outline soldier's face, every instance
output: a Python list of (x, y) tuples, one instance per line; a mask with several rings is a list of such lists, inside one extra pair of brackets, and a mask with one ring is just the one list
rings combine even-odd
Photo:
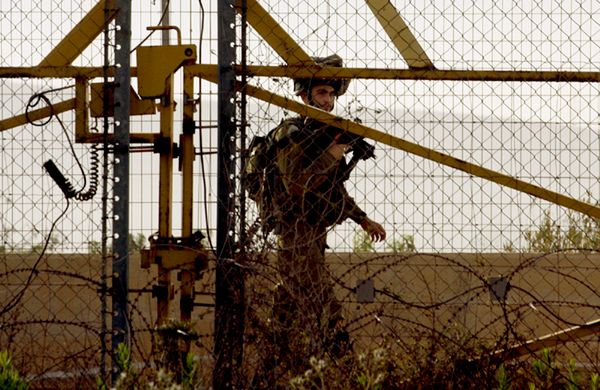
[(331, 111), (333, 110), (336, 97), (336, 92), (333, 86), (325, 85), (318, 85), (311, 88), (311, 100), (306, 103), (326, 111)]

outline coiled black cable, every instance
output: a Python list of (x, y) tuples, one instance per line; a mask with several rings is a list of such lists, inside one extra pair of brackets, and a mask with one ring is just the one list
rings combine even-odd
[(91, 154), (90, 158), (91, 162), (89, 174), (90, 178), (90, 184), (88, 189), (86, 192), (80, 191), (75, 195), (75, 199), (80, 201), (84, 201), (91, 200), (95, 195), (97, 191), (98, 186), (99, 170), (99, 153), (97, 144), (93, 144), (91, 147)]
[[(79, 201), (85, 201), (90, 200), (95, 196), (98, 187), (99, 169), (99, 156), (98, 145), (92, 144), (91, 151), (90, 184), (88, 190), (84, 192), (87, 182), (87, 177), (83, 168), (75, 152), (74, 147), (67, 130), (61, 119), (55, 115), (52, 104), (46, 94), (48, 93), (70, 88), (70, 86), (48, 90), (34, 94), (30, 98), (26, 106), (25, 115), (28, 122), (33, 125), (38, 127), (47, 125), (55, 116), (59, 123), (66, 137), (73, 156), (82, 174), (84, 182), (81, 190), (76, 190), (69, 180), (64, 177), (56, 165), (50, 159), (45, 163), (44, 167), (63, 192), (66, 198), (74, 198)], [(50, 114), (45, 121), (38, 123), (33, 122), (30, 116), (30, 110), (38, 105), (42, 100), (51, 110)]]

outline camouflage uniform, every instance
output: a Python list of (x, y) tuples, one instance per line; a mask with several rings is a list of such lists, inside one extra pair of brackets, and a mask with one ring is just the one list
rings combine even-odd
[(333, 137), (322, 137), (327, 132), (336, 132), (333, 128), (302, 118), (284, 120), (275, 131), (277, 173), (274, 180), (273, 203), (275, 218), (275, 232), (279, 238), (278, 265), (281, 281), (277, 291), (276, 312), (282, 325), (307, 330), (312, 342), (319, 350), (341, 318), (341, 306), (334, 296), (332, 280), (325, 262), (326, 234), (328, 228), (349, 218), (360, 224), (366, 216), (345, 189), (342, 177), (346, 163), (345, 159), (337, 160), (326, 151)]

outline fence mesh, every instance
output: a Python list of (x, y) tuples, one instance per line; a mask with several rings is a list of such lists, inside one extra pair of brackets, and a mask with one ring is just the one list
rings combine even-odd
[[(240, 249), (235, 260), (246, 272), (246, 328), (243, 383), (248, 387), (285, 382), (307, 370), (309, 356), (339, 358), (333, 347), (346, 343), (357, 355), (383, 346), (393, 356), (411, 356), (398, 365), (405, 376), (457, 355), (468, 359), (516, 352), (508, 347), (599, 319), (597, 289), (599, 231), (597, 219), (573, 210), (573, 203), (558, 204), (471, 173), (452, 168), (451, 164), (366, 138), (375, 148), (375, 157), (359, 161), (343, 184), (348, 194), (342, 195), (329, 147), (338, 129), (322, 125), (321, 118), (297, 121), (296, 105), (283, 103), (279, 96), (301, 104), (303, 97), (294, 93), (293, 71), (318, 70), (306, 58), (339, 55), (346, 70), (332, 73), (349, 81), (348, 91), (336, 99), (331, 114), (419, 146), (592, 205), (599, 199), (598, 74), (597, 19), (600, 8), (595, 2), (545, 4), (514, 2), (343, 2), (239, 0), (233, 25), (236, 36), (238, 94), (236, 101), (237, 171), (233, 175), (238, 211), (232, 216)], [(75, 142), (76, 110), (71, 110), (8, 129), (0, 127), (2, 146), (0, 170), (1, 264), (0, 348), (9, 350), (35, 388), (69, 380), (88, 388), (110, 363), (102, 340), (110, 340), (110, 252), (101, 256), (103, 242), (110, 249), (111, 223), (103, 239), (102, 222), (111, 220), (111, 183), (104, 189), (101, 177), (112, 172), (103, 168), (103, 147)], [(151, 145), (132, 143), (130, 167), (130, 291), (132, 346), (137, 362), (149, 362), (156, 349), (151, 337), (159, 316), (151, 290), (159, 278), (155, 267), (141, 269), (137, 253), (158, 230), (160, 165)], [(11, 1), (0, 4), (0, 68), (36, 66), (97, 3), (90, 1), (23, 4)], [(218, 89), (208, 70), (193, 73), (196, 103), (193, 226), (205, 234), (204, 246), (210, 251), (216, 249), (218, 151)], [(217, 64), (219, 48), (217, 2), (152, 2), (132, 5), (132, 67), (137, 46), (165, 44), (159, 32), (150, 33), (145, 27), (167, 22), (180, 28), (183, 44), (198, 45), (198, 64)], [(261, 227), (257, 206), (248, 196), (245, 160), (253, 136), (264, 136), (283, 122), (299, 131), (277, 150), (298, 147), (302, 152), (295, 163), (282, 153), (284, 197), (273, 202), (285, 216), (268, 235)], [(75, 97), (74, 78), (2, 77), (0, 119), (6, 119)], [(195, 284), (193, 327), (200, 336), (193, 346), (207, 379), (213, 367), (215, 273), (213, 260)], [(565, 359), (574, 357), (581, 368), (597, 372), (598, 342), (593, 324), (551, 343)], [(76, 189), (89, 188), (97, 163), (99, 189), (93, 200), (68, 202), (41, 166), (51, 158)], [(182, 175), (175, 162), (171, 211), (174, 237), (182, 231)], [(102, 33), (72, 63), (81, 67), (102, 67), (105, 58)], [(173, 77), (176, 103), (173, 141), (183, 132), (183, 70), (178, 69)], [(360, 226), (363, 216), (347, 210), (352, 201), (388, 233), (383, 242), (373, 242)], [(131, 116), (131, 133), (159, 133), (160, 114)], [(329, 155), (320, 187), (302, 176)], [(174, 271), (169, 279), (177, 299), (182, 287)], [(103, 117), (90, 121), (90, 132), (103, 132)], [(527, 357), (538, 351), (535, 342), (518, 351)], [(110, 51), (114, 45), (114, 22), (107, 29)], [(179, 318), (178, 300), (174, 298), (169, 317)], [(103, 210), (101, 194), (105, 189), (110, 200)], [(463, 78), (450, 75), (451, 71), (464, 71)], [(176, 33), (170, 32), (170, 44), (176, 44)], [(293, 353), (301, 362), (283, 358)], [(260, 96), (254, 86), (270, 92)]]
[[(32, 387), (50, 387), (67, 377), (84, 388), (96, 382), (82, 373), (85, 368), (98, 369), (101, 365), (101, 341), (103, 324), (102, 295), (106, 274), (100, 254), (102, 235), (101, 222), (107, 215), (102, 215), (100, 180), (103, 156), (100, 150), (75, 143), (74, 125), (75, 113), (71, 111), (35, 121), (28, 117), (25, 125), (2, 131), (1, 198), (0, 206), (2, 241), (0, 245), (2, 269), (2, 303), (0, 311), (0, 346), (11, 353), (15, 364), (31, 381)], [(40, 3), (5, 2), (0, 6), (2, 67), (36, 66), (94, 4), (86, 0), (76, 4), (64, 2)], [(31, 112), (74, 97), (75, 79), (3, 78), (1, 84), (1, 118), (5, 119)], [(94, 199), (87, 202), (67, 201), (41, 166), (51, 159), (77, 190), (90, 191), (96, 185), (97, 193)], [(90, 49), (75, 62), (83, 66), (92, 66), (94, 55), (102, 60), (102, 43), (95, 42)]]

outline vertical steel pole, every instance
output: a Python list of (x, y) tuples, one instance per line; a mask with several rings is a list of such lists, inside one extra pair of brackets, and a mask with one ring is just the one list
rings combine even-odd
[[(194, 99), (194, 79), (184, 67), (184, 90), (183, 125), (182, 134), (180, 134), (180, 170), (182, 174), (182, 229), (181, 234), (183, 238), (191, 238), (193, 230), (193, 165), (195, 154), (193, 140), (195, 129), (194, 115), (196, 106)], [(192, 265), (182, 266), (179, 272), (180, 288), (180, 320), (184, 322), (190, 322), (192, 317), (194, 298), (194, 284), (196, 276)], [(170, 21), (168, 8), (169, 0), (163, 0), (163, 9), (165, 9), (165, 16), (163, 19), (163, 25), (169, 25)], [(165, 41), (165, 36), (163, 36), (163, 44), (169, 44), (169, 40)], [(186, 347), (186, 352), (189, 347), (189, 343)], [(163, 33), (169, 33), (166, 29)]]
[[(160, 150), (159, 199), (159, 238), (167, 240), (172, 237), (172, 210), (173, 188), (173, 158), (174, 160), (173, 141), (174, 101), (173, 80), (173, 76), (169, 75), (165, 81), (166, 89), (159, 106), (160, 118), (160, 134), (161, 142), (163, 146)], [(157, 304), (157, 323), (160, 325), (169, 318), (171, 307), (170, 303), (172, 298), (171, 271), (161, 264), (158, 264), (158, 288), (156, 292)], [(169, 36), (170, 31), (162, 30), (162, 45), (168, 45), (170, 41)], [(163, 1), (164, 18), (168, 18), (169, 13), (168, 6), (168, 2)]]
[[(130, 103), (129, 98), (130, 80), (131, 0), (117, 0), (117, 6), (119, 10), (115, 26), (115, 61), (116, 69), (115, 74), (114, 117), (115, 121), (114, 128), (115, 139), (114, 144), (114, 160), (113, 165), (114, 171), (113, 194), (113, 245), (112, 284), (112, 308), (113, 312), (112, 321), (112, 347), (113, 357), (116, 353), (118, 345), (122, 343), (130, 347), (130, 339), (128, 305), (128, 279), (129, 251), (128, 244), (129, 222), (129, 125)], [(118, 377), (118, 373), (113, 369), (113, 382)]]
[[(248, 152), (246, 143), (248, 123), (247, 122), (247, 93), (245, 87), (247, 83), (247, 0), (242, 0), (241, 5), (241, 64), (242, 68), (241, 75), (241, 83), (242, 85), (240, 103), (240, 139), (241, 161), (247, 161)], [(239, 197), (240, 208), (239, 229), (240, 254), (245, 255), (247, 243), (246, 224), (246, 188), (247, 184), (243, 174), (241, 174)], [(246, 167), (241, 166), (243, 171)]]
[[(195, 154), (193, 140), (195, 129), (194, 114), (196, 103), (194, 100), (194, 79), (184, 67), (184, 97), (183, 120), (183, 129), (180, 139), (181, 150), (180, 157), (180, 165), (182, 173), (182, 237), (189, 238), (192, 236), (193, 224), (193, 165)], [(194, 293), (194, 282), (197, 275), (189, 266), (180, 270), (181, 289), (180, 298), (180, 319), (185, 322), (189, 322), (193, 311)]]
[(110, 59), (111, 52), (109, 26), (110, 11), (107, 5), (105, 5), (104, 12), (104, 20), (105, 24), (103, 38), (104, 36), (104, 43), (103, 88), (102, 92), (103, 112), (103, 122), (102, 143), (103, 147), (102, 174), (102, 221), (101, 225), (102, 235), (101, 243), (102, 269), (101, 308), (101, 358), (100, 375), (103, 380), (107, 381), (107, 354), (109, 350), (107, 337), (108, 323), (108, 301), (109, 297), (108, 283), (110, 273), (108, 267), (108, 230), (109, 226), (108, 203), (108, 181), (109, 169), (108, 136), (110, 128), (108, 109), (110, 104), (109, 100), (108, 91), (109, 78), (108, 73), (111, 64)]
[(244, 291), (243, 272), (234, 259), (235, 233), (235, 145), (236, 135), (235, 112), (235, 79), (234, 66), (236, 49), (235, 18), (234, 0), (220, 0), (218, 4), (218, 72), (219, 76), (218, 85), (218, 194), (217, 217), (217, 242), (215, 332), (215, 350), (216, 364), (213, 373), (213, 388), (218, 389), (242, 388), (241, 377), (241, 364), (243, 348), (244, 316)]

